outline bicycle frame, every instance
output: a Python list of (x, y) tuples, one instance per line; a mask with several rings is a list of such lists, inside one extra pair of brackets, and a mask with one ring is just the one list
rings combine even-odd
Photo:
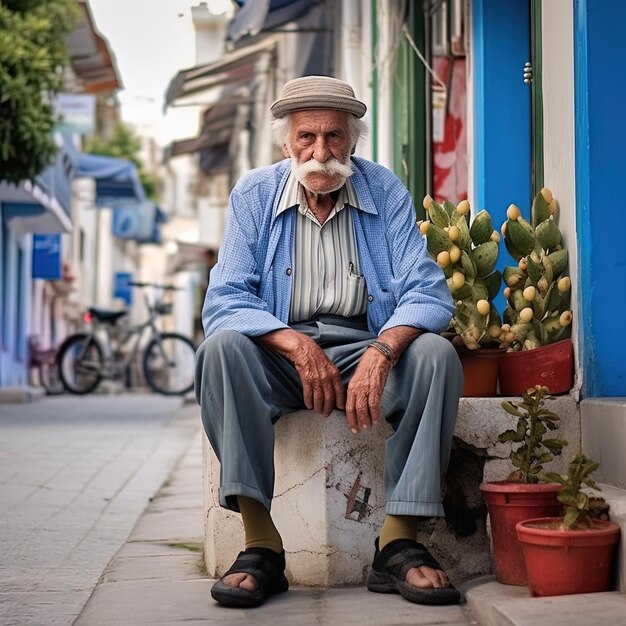
[[(144, 301), (149, 312), (149, 317), (145, 322), (131, 326), (127, 329), (121, 329), (112, 324), (100, 321), (96, 318), (92, 319), (93, 330), (87, 333), (87, 340), (85, 344), (85, 351), (89, 345), (91, 339), (97, 342), (103, 350), (103, 367), (100, 373), (103, 379), (114, 379), (119, 378), (134, 359), (144, 340), (147, 344), (152, 338), (156, 339), (161, 349), (162, 356), (166, 356), (161, 346), (160, 340), (161, 332), (155, 322), (161, 314), (157, 310), (162, 302), (162, 298), (156, 298), (153, 304), (148, 295), (144, 292)], [(116, 337), (116, 333), (122, 333), (121, 338)], [(78, 356), (78, 360), (82, 359), (84, 353)]]

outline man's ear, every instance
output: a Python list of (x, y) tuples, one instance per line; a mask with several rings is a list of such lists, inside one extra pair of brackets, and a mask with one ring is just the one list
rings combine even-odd
[(287, 144), (283, 144), (282, 148), (282, 152), (283, 154), (286, 158), (290, 158), (291, 156), (290, 152), (288, 148)]

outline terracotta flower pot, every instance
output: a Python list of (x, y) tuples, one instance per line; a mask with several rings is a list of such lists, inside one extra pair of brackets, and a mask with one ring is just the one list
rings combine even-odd
[(569, 338), (561, 341), (528, 351), (507, 352), (501, 361), (499, 374), (500, 392), (501, 396), (520, 396), (529, 388), (539, 384), (547, 387), (551, 394), (565, 393), (572, 388), (574, 381), (574, 363), (573, 344)]
[(597, 520), (595, 529), (558, 530), (563, 518), (548, 517), (521, 521), (516, 527), (518, 537), (523, 546), (529, 587), (532, 596), (549, 596), (608, 591), (611, 586), (611, 576), (616, 545), (619, 541), (620, 529), (615, 523)]
[(557, 499), (557, 493), (561, 487), (558, 483), (532, 484), (501, 482), (481, 483), (480, 488), (488, 507), (491, 529), (493, 563), (495, 575), (498, 582), (513, 585), (526, 585), (526, 570), (523, 549), (517, 538), (516, 528), (517, 522), (538, 517), (556, 516), (562, 513), (562, 508)]
[(493, 397), (497, 395), (497, 388), (500, 363), (505, 354), (505, 349), (497, 348), (480, 348), (472, 351), (466, 347), (458, 335), (453, 341), (463, 367), (464, 383), (462, 397)]

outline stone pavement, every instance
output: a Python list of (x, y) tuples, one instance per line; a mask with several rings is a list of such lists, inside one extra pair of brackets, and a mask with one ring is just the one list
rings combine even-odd
[(626, 626), (626, 596), (617, 592), (553, 598), (531, 598), (526, 588), (500, 585), (487, 577), (460, 585), (469, 603), (450, 607), (430, 607), (413, 605), (394, 595), (372, 594), (362, 587), (330, 588), (291, 588), (289, 592), (272, 598), (261, 607), (249, 610), (221, 608), (210, 597), (211, 580), (206, 577), (203, 561), (203, 531), (201, 435), (199, 433), (185, 456), (147, 508), (126, 543), (110, 562), (92, 596), (76, 622), (76, 626), (117, 626), (131, 623), (135, 626), (183, 625), (188, 623), (242, 625), (252, 621), (260, 626), (314, 626), (358, 625), (363, 626), (437, 625), (528, 626), (589, 626), (599, 619), (608, 626)]
[(190, 624), (249, 624), (251, 620), (258, 625), (317, 625), (328, 626), (358, 624), (362, 626), (395, 625), (418, 625), (465, 626), (472, 623), (467, 617), (463, 607), (429, 607), (413, 605), (397, 596), (374, 594), (361, 587), (324, 589), (314, 588), (292, 588), (288, 593), (273, 597), (261, 607), (251, 610), (222, 608), (210, 598), (211, 581), (205, 575), (202, 556), (203, 530), (201, 437), (198, 436), (188, 453), (147, 508), (128, 540), (107, 567), (95, 591), (77, 621), (76, 626), (114, 626), (131, 623), (135, 626)]
[(28, 625), (71, 624), (81, 611), (106, 566), (126, 539), (151, 498), (159, 489), (188, 447), (199, 427), (196, 408), (180, 410), (182, 400), (151, 395), (126, 396), (50, 397), (36, 403), (0, 406), (0, 623), (4, 625)]

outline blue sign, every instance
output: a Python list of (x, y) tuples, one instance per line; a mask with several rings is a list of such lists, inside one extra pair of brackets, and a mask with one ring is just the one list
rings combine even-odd
[(61, 243), (59, 234), (33, 234), (33, 243), (32, 278), (37, 279), (56, 280), (60, 280), (62, 276), (61, 257)]
[(114, 210), (112, 227), (114, 237), (121, 239), (129, 239), (134, 238), (138, 227), (139, 215), (135, 205), (131, 207), (116, 207)]
[(132, 302), (132, 286), (129, 284), (132, 280), (132, 273), (118, 272), (114, 274), (113, 297), (123, 300), (127, 306), (130, 306)]

